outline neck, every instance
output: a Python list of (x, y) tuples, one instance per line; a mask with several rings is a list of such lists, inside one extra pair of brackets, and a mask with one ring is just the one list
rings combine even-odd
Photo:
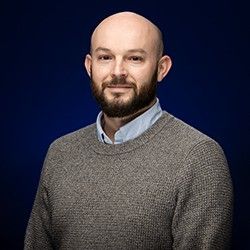
[(154, 105), (156, 101), (156, 99), (154, 99), (150, 104), (142, 109), (141, 109), (135, 113), (125, 117), (109, 117), (104, 113), (102, 120), (102, 125), (103, 129), (106, 134), (111, 140), (114, 144), (114, 136), (117, 131), (123, 126), (143, 113)]

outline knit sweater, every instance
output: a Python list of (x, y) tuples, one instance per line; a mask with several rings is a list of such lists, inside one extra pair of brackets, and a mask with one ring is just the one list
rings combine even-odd
[(48, 151), (44, 164), (37, 193), (26, 232), (25, 243), (25, 249), (165, 249), (221, 249), (228, 249), (230, 244), (232, 213), (232, 186), (228, 166), (222, 149), (215, 141), (178, 119), (164, 111), (162, 117), (150, 128), (140, 136), (133, 140), (117, 145), (107, 145), (97, 140), (95, 123), (86, 127), (62, 137), (53, 142)]

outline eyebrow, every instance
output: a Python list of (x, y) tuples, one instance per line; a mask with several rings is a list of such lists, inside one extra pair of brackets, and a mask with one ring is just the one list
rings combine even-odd
[[(142, 54), (146, 54), (148, 53), (144, 50), (140, 48), (136, 49), (131, 49), (126, 52), (133, 53), (137, 53), (135, 52), (139, 53), (138, 52)], [(95, 49), (95, 53), (96, 52), (100, 51), (111, 52), (111, 50), (107, 48), (103, 47), (99, 47)]]
[(95, 52), (102, 51), (111, 52), (111, 50), (107, 48), (101, 47), (99, 47), (95, 49)]

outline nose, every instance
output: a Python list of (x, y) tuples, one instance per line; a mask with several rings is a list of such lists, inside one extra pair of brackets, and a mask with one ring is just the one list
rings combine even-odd
[(125, 63), (122, 59), (118, 59), (116, 60), (115, 60), (111, 73), (112, 78), (117, 77), (127, 77), (127, 71)]

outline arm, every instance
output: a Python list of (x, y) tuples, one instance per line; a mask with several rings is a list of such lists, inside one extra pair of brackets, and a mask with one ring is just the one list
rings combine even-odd
[(38, 188), (36, 196), (30, 217), (26, 231), (24, 248), (25, 250), (34, 249), (53, 249), (52, 244), (51, 228), (50, 211), (49, 205), (48, 194), (46, 187), (46, 158), (45, 161)]
[(179, 172), (177, 183), (178, 194), (174, 217), (172, 222), (173, 244), (173, 249), (209, 249), (213, 250), (218, 249), (222, 250), (230, 248), (231, 229), (232, 219), (232, 205), (233, 201), (232, 186), (230, 175), (226, 160), (223, 151), (217, 143), (211, 140), (201, 142), (192, 149), (187, 156), (184, 163), (184, 167)]

